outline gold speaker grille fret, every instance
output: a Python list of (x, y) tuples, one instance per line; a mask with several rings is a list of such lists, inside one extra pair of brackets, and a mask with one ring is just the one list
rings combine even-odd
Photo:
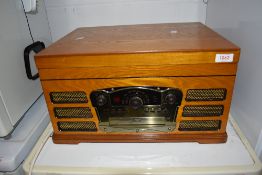
[(223, 105), (189, 105), (184, 107), (183, 110), (182, 116), (185, 117), (198, 117), (215, 116), (219, 116), (223, 115), (224, 107)]
[(177, 130), (182, 131), (215, 131), (220, 129), (221, 127), (221, 121), (219, 120), (189, 120), (187, 121), (185, 120), (180, 122), (179, 129)]
[(81, 131), (93, 132), (97, 131), (97, 129), (95, 123), (96, 122), (89, 121), (87, 122), (59, 122), (57, 123), (58, 127), (59, 130), (62, 131), (76, 131), (74, 132)]
[(88, 101), (86, 94), (84, 91), (71, 91), (67, 92), (50, 92), (50, 98), (52, 103), (57, 104), (74, 103), (87, 103)]
[(89, 107), (55, 107), (54, 110), (55, 117), (60, 118), (58, 119), (63, 118), (91, 118), (93, 117), (91, 111)]
[(187, 101), (222, 101), (227, 98), (226, 97), (227, 90), (224, 88), (218, 88), (214, 89), (190, 89), (187, 91), (186, 100)]

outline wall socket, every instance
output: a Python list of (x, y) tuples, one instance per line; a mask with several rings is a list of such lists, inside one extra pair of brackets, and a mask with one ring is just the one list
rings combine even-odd
[(37, 0), (22, 0), (25, 12), (27, 13), (30, 12), (35, 12), (37, 7)]
[(255, 151), (260, 160), (262, 161), (262, 131), (261, 129), (259, 136), (255, 147)]

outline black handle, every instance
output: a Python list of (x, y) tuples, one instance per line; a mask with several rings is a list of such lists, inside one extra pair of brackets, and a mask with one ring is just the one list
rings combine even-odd
[(39, 78), (39, 74), (37, 73), (34, 75), (32, 75), (30, 63), (29, 55), (31, 51), (35, 51), (33, 52), (37, 53), (39, 52), (45, 48), (45, 44), (42, 42), (38, 41), (28, 46), (24, 49), (24, 60), (26, 72), (28, 79), (33, 80), (37, 80), (35, 79)]

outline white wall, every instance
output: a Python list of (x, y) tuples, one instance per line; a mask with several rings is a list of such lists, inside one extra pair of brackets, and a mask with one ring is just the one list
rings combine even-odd
[[(261, 114), (262, 106), (262, 0), (254, 0), (250, 1), (246, 0), (210, 0), (208, 4), (207, 13), (207, 25), (211, 27), (224, 36), (234, 42), (241, 47), (241, 56), (238, 69), (237, 77), (231, 110), (232, 116), (236, 119), (242, 130), (252, 145), (256, 150), (258, 154), (262, 149), (262, 112)], [(260, 139), (258, 140), (260, 132), (261, 134)]]
[(46, 10), (45, 0), (37, 0), (37, 11), (33, 13), (27, 13), (28, 18), (32, 32), (33, 37), (37, 40), (42, 41), (48, 46), (50, 43), (51, 45), (51, 34), (48, 20)]
[[(0, 112), (0, 121), (5, 118), (3, 121), (7, 121), (7, 116), (10, 120), (11, 125), (15, 125), (16, 123), (40, 95), (43, 92), (39, 80), (34, 81), (27, 79), (24, 63), (24, 59), (23, 55), (25, 47), (32, 43), (29, 32), (24, 12), (22, 6), (21, 0), (0, 0), (0, 54), (0, 103), (1, 107)], [(28, 15), (33, 35), (35, 40), (39, 39), (47, 44), (51, 42), (51, 37), (49, 31), (48, 23), (43, 0), (39, 0), (38, 13)], [(8, 130), (6, 130), (4, 135), (1, 135), (2, 127), (0, 129), (0, 136), (6, 135), (12, 127), (9, 124)], [(2, 125), (7, 126), (6, 122)]]
[(68, 33), (78, 27), (87, 26), (100, 26), (117, 25), (151, 23), (185, 22), (205, 22), (206, 4), (204, 4), (202, 0), (135, 0), (45, 0), (48, 17), (53, 41), (55, 41)]

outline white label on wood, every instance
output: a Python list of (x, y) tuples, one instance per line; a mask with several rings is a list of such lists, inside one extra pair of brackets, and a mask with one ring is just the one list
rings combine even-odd
[(233, 62), (233, 60), (234, 54), (216, 54), (215, 62)]

